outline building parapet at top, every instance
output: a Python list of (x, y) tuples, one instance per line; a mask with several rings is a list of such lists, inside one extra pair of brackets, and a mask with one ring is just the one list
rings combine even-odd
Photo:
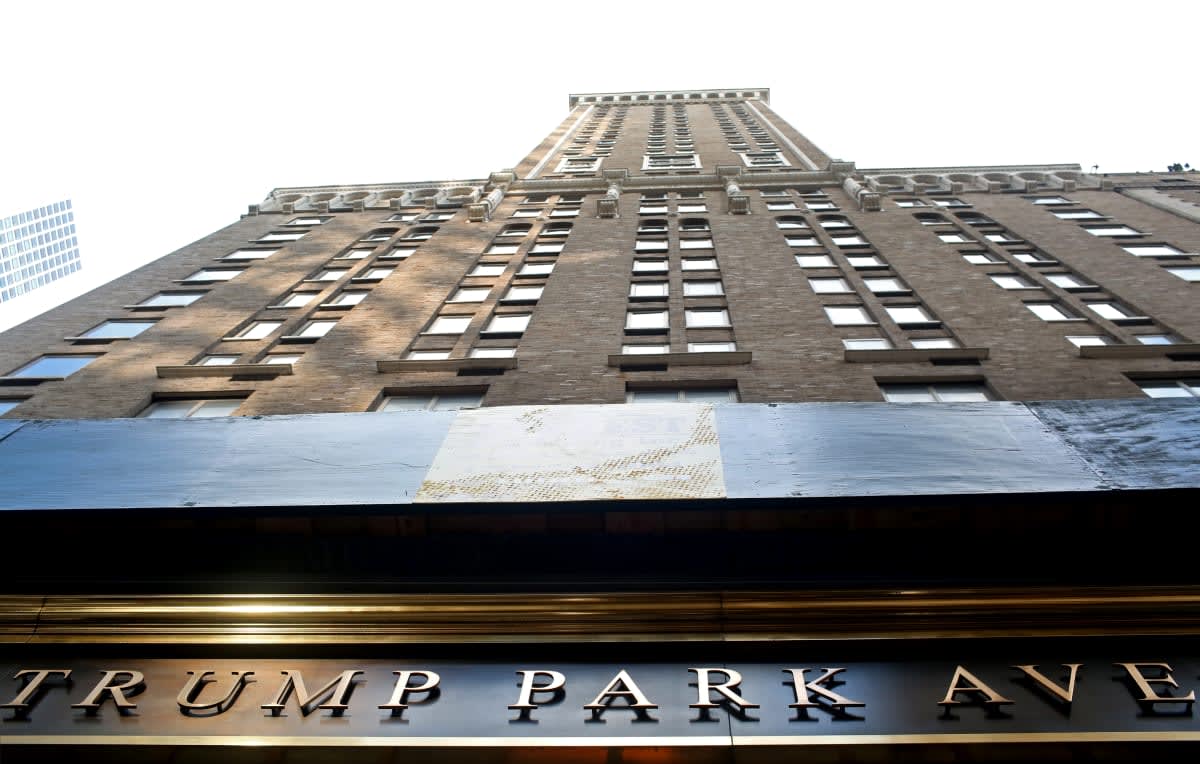
[(274, 189), (261, 204), (252, 207), (252, 212), (281, 212), (377, 209), (387, 209), (398, 206), (459, 207), (476, 202), (484, 193), (489, 181), (485, 179), (457, 180), (329, 186), (287, 187)]
[(906, 193), (939, 192), (960, 193), (968, 191), (1000, 192), (1005, 191), (1031, 192), (1041, 190), (1053, 189), (1069, 192), (1079, 188), (1111, 188), (1111, 182), (1098, 176), (1084, 173), (1078, 164), (1056, 164), (1049, 165), (964, 166), (944, 167), (860, 169), (856, 174), (871, 191), (879, 193)]
[(569, 94), (569, 105), (572, 109), (579, 103), (639, 103), (656, 102), (719, 101), (753, 99), (769, 103), (770, 88), (740, 88), (736, 89), (713, 89), (654, 91), (636, 91)]

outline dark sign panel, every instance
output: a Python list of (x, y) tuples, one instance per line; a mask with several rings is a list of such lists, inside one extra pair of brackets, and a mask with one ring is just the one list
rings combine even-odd
[(184, 737), (197, 744), (243, 742), (429, 745), (747, 745), (994, 740), (1200, 740), (1200, 723), (1192, 715), (1195, 688), (1200, 688), (1200, 658), (1175, 655), (1084, 655), (1057, 647), (1054, 654), (1014, 654), (1010, 660), (963, 658), (808, 663), (798, 648), (795, 661), (715, 665), (656, 663), (519, 663), (382, 660), (116, 660), (4, 666), (0, 697), (0, 743), (76, 743), (171, 742)]

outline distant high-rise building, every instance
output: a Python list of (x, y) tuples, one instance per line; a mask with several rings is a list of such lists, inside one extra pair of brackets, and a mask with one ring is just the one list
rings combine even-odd
[[(576, 94), (565, 119), (515, 166), (478, 179), (277, 189), (223, 229), (0, 335), (0, 756), (6, 764), (64, 760), (569, 764), (779, 764), (796, 761), (1189, 760), (1200, 748), (1194, 693), (1200, 691), (1200, 567), (1189, 552), (1200, 492), (1200, 175), (1179, 172), (1097, 176), (1072, 165), (864, 168), (830, 156), (772, 110), (765, 89)], [(971, 119), (929, 126), (966, 141)]]
[(0, 218), (0, 302), (7, 301), (46, 285), (80, 269), (81, 264), (71, 199), (66, 199)]

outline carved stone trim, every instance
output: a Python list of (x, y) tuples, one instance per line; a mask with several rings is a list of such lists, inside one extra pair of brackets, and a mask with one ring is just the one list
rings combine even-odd
[(635, 91), (569, 94), (569, 107), (573, 108), (579, 103), (606, 105), (614, 104), (623, 105), (641, 105), (660, 104), (666, 102), (684, 103), (693, 102), (740, 101), (753, 98), (769, 104), (770, 88), (734, 88), (711, 89), (671, 91)]

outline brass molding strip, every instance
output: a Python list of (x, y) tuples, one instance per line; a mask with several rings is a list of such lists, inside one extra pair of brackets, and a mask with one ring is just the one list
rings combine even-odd
[(724, 641), (1095, 635), (1200, 635), (1200, 587), (1135, 587), (1127, 588), (1058, 588), (762, 592), (746, 591), (561, 594), (248, 595), (44, 596), (0, 596), (0, 643), (265, 644), (516, 643), (626, 641)]
[(97, 745), (189, 747), (196, 746), (348, 747), (493, 748), (595, 748), (647, 748), (773, 746), (788, 746), (950, 744), (1163, 742), (1200, 742), (1200, 731), (1128, 731), (1118, 732), (973, 733), (801, 735), (789, 736), (705, 736), (523, 737), (292, 736), (240, 736), (218, 735), (207, 736), (99, 735), (0, 735), (0, 746), (25, 745)]

